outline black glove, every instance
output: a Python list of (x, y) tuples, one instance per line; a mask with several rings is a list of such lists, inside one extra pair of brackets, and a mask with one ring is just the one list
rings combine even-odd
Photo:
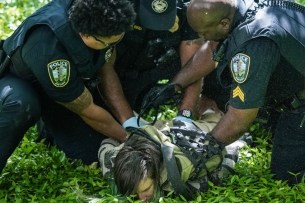
[[(175, 85), (178, 85), (181, 91), (182, 88), (181, 85), (172, 83), (169, 84), (160, 86), (153, 87), (144, 97), (143, 101), (141, 105), (141, 110), (139, 114), (138, 120), (139, 122), (139, 119), (145, 111), (149, 108), (154, 108), (156, 112), (157, 115), (158, 113), (158, 109), (160, 105), (165, 103), (167, 101), (174, 98), (175, 96)], [(156, 120), (157, 116), (156, 115), (154, 122), (151, 124), (154, 124)]]

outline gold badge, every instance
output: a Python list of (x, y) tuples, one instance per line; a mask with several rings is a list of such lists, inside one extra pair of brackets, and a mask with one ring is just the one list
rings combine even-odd
[(161, 13), (165, 11), (167, 9), (168, 5), (166, 1), (162, 0), (154, 0), (152, 3), (152, 9), (157, 13)]
[(55, 87), (63, 87), (69, 82), (70, 72), (70, 62), (66, 60), (57, 60), (51, 62), (47, 65), (48, 69), (49, 76), (51, 81)]

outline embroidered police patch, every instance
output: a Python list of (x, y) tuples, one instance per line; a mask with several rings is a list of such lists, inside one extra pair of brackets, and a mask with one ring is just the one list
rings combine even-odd
[(250, 57), (244, 54), (238, 53), (232, 58), (231, 63), (231, 70), (234, 80), (238, 83), (242, 83), (246, 81), (249, 72), (250, 64)]
[(66, 60), (57, 60), (51, 62), (47, 65), (48, 69), (49, 76), (51, 81), (55, 87), (63, 87), (69, 82), (70, 72), (70, 62)]
[(164, 0), (154, 0), (152, 3), (152, 9), (157, 13), (161, 13), (165, 11), (167, 9), (168, 5), (166, 1)]

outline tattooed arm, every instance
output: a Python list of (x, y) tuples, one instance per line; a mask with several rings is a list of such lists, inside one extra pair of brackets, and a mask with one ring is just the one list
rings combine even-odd
[[(184, 90), (184, 94), (181, 101), (179, 108), (180, 110), (187, 109), (193, 112), (195, 112), (195, 108), (201, 91), (202, 83), (202, 79), (200, 79), (186, 87)], [(191, 59), (197, 50), (201, 47), (204, 42), (202, 38), (201, 38), (193, 40), (183, 41), (182, 42), (180, 46), (181, 67), (183, 68), (189, 59)]]
[(201, 79), (205, 76), (212, 72), (215, 68), (215, 61), (212, 60), (212, 54), (218, 43), (214, 42), (206, 41), (187, 62), (175, 77), (172, 81), (179, 84), (183, 87), (185, 87), (193, 83), (199, 79)]
[(114, 50), (110, 60), (106, 63), (105, 63), (103, 67), (99, 72), (99, 76), (101, 79), (101, 81), (98, 87), (99, 91), (99, 92), (112, 113), (122, 125), (125, 121), (134, 116), (133, 112), (131, 108), (124, 95), (121, 83), (116, 71), (115, 71), (114, 67), (116, 56), (116, 50)]
[(126, 133), (125, 131), (119, 123), (104, 109), (98, 106), (93, 103), (93, 99), (91, 94), (85, 86), (83, 93), (78, 97), (78, 98), (73, 101), (68, 103), (64, 103), (58, 102), (59, 103), (80, 116), (84, 121), (94, 129), (99, 132), (107, 136), (122, 142), (126, 139)]

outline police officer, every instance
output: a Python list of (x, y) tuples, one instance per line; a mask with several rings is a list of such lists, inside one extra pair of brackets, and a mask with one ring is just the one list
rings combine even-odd
[[(164, 79), (172, 80), (175, 75), (187, 61), (188, 61), (203, 42), (189, 25), (186, 19), (186, 8), (188, 1), (180, 0), (133, 0), (135, 10), (138, 14), (132, 31), (126, 33), (123, 39), (116, 48), (116, 60), (114, 64), (115, 69), (110, 65), (101, 72), (102, 83), (100, 85), (99, 89), (106, 93), (103, 96), (115, 116), (124, 127), (130, 126), (137, 127), (137, 120), (132, 110), (138, 111), (144, 95), (148, 90), (157, 85), (158, 81)], [(182, 119), (192, 123), (192, 113), (195, 110), (196, 102), (200, 93), (201, 85), (200, 79), (188, 87), (185, 92), (185, 96), (179, 106), (180, 110), (177, 119)], [(104, 70), (113, 74), (105, 74)], [(179, 84), (174, 87), (179, 90)], [(115, 82), (113, 78), (117, 78)]]
[[(79, 148), (79, 153), (70, 158), (82, 159), (82, 151), (92, 151), (93, 156), (86, 159), (88, 164), (97, 159), (96, 150), (103, 139), (107, 136), (121, 141), (125, 140), (126, 134), (124, 130), (106, 110), (96, 104), (88, 88), (84, 86), (85, 81), (93, 77), (112, 57), (113, 48), (123, 37), (125, 32), (129, 30), (136, 16), (130, 2), (123, 0), (106, 1), (96, 0), (54, 0), (41, 8), (25, 20), (13, 34), (4, 43), (3, 47), (11, 62), (9, 67), (0, 80), (0, 161), (0, 172), (5, 165), (7, 160), (18, 144), (29, 127), (35, 124), (41, 115), (45, 123), (52, 127), (53, 133), (63, 137), (64, 141), (70, 144), (71, 148), (75, 147)], [(88, 140), (95, 140), (95, 146), (91, 146), (93, 142), (88, 146)], [(78, 131), (79, 135), (73, 136), (73, 130)]]
[[(212, 58), (218, 62), (217, 71), (218, 78), (222, 86), (230, 89), (230, 96), (229, 107), (227, 112), (210, 134), (222, 143), (229, 144), (238, 138), (242, 132), (246, 131), (256, 116), (260, 108), (268, 107), (281, 112), (274, 133), (271, 167), (276, 179), (287, 180), (289, 184), (299, 183), (305, 172), (305, 127), (305, 112), (304, 67), (305, 39), (303, 34), (305, 25), (305, 8), (297, 3), (282, 1), (264, 0), (260, 1), (226, 0), (195, 0), (190, 3), (187, 13), (188, 20), (193, 29), (201, 36), (210, 41), (209, 44), (215, 46), (215, 42), (219, 42)], [(195, 80), (208, 72), (200, 55), (211, 50), (206, 48), (199, 51), (194, 56), (197, 60), (192, 63), (188, 63), (187, 66), (200, 65), (203, 69), (201, 74), (195, 73), (184, 78), (180, 77), (176, 82), (184, 83)]]

